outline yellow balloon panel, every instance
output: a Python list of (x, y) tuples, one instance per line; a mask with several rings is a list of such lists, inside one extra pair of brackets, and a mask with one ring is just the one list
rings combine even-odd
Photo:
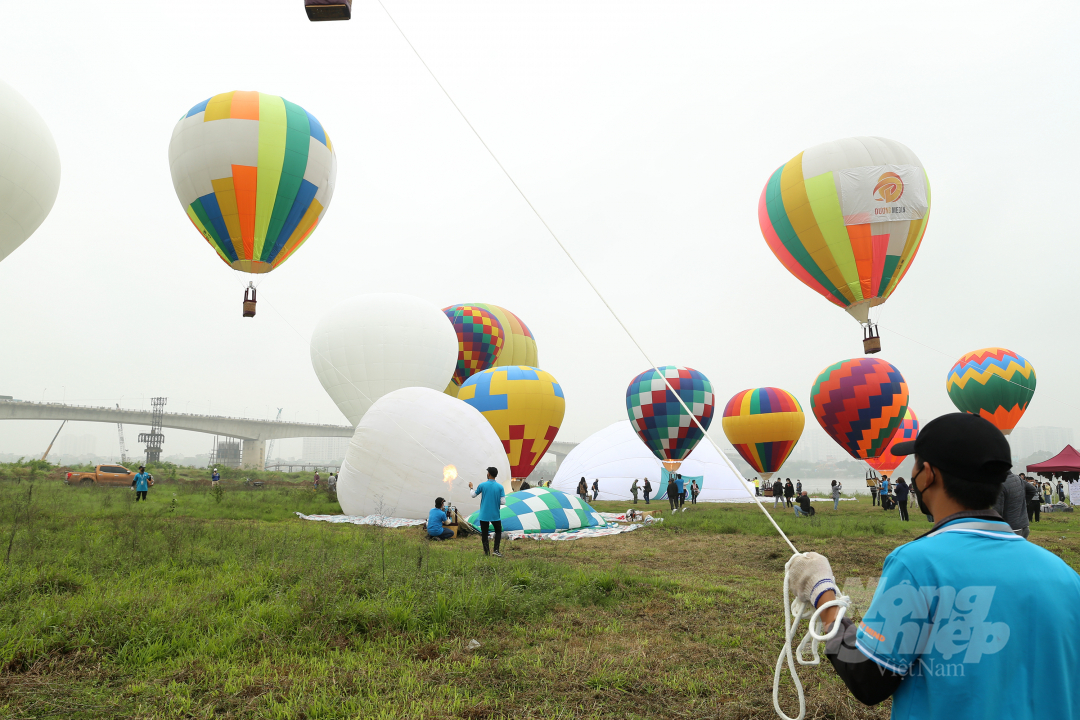
[(533, 335), (527, 326), (520, 318), (510, 311), (499, 306), (487, 304), (477, 304), (475, 305), (491, 312), (500, 320), (505, 332), (504, 344), (495, 367), (522, 366), (537, 367), (539, 363), (537, 345)]

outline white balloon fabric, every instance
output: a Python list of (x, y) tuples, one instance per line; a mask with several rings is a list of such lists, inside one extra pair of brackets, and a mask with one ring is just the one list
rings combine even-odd
[(356, 296), (336, 306), (321, 318), (312, 336), (310, 350), (312, 365), (323, 387), (352, 425), (356, 426), (371, 405), (386, 394), (407, 387), (424, 387), (443, 391), (452, 378), (458, 355), (458, 339), (452, 324), (439, 307), (414, 296), (392, 293), (378, 293)]
[[(431, 388), (404, 388), (383, 396), (365, 414), (356, 429), (340, 471), (337, 485), (338, 501), (347, 516), (379, 514), (397, 518), (426, 519), (438, 495), (451, 500), (463, 518), (479, 509), (479, 498), (470, 498), (468, 484), (485, 481), (487, 466), (498, 468), (498, 478), (506, 486), (510, 479), (510, 467), (501, 441), (482, 414), (466, 403)], [(459, 476), (450, 485), (443, 481), (443, 467), (448, 464), (455, 465)]]
[[(644, 478), (648, 477), (652, 485), (652, 497), (661, 494), (661, 465), (635, 432), (629, 420), (621, 420), (595, 433), (567, 454), (552, 482), (552, 487), (567, 493), (575, 494), (579, 479), (584, 476), (591, 491), (593, 480), (599, 479), (599, 500), (633, 501), (630, 488), (635, 478), (639, 478), (639, 489), (643, 488)], [(682, 464), (678, 472), (686, 477), (703, 476), (698, 502), (752, 501), (753, 487), (727, 464), (710, 442), (703, 439)], [(638, 496), (643, 500), (643, 490)]]
[(5, 258), (34, 233), (52, 209), (59, 188), (61, 172), (60, 159), (52, 134), (42, 118), (31, 104), (10, 86), (0, 80), (0, 261)]

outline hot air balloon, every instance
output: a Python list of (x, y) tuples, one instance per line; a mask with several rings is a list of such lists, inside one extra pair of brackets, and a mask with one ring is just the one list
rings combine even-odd
[(724, 431), (729, 441), (744, 459), (767, 481), (786, 461), (802, 434), (805, 420), (801, 406), (793, 395), (779, 388), (766, 387), (741, 391), (730, 399), (725, 408), (722, 421)]
[(456, 397), (458, 388), (471, 376), (494, 365), (504, 345), (505, 333), (503, 326), (497, 317), (489, 311), (476, 305), (455, 305), (442, 309), (452, 324), (457, 335), (459, 352), (456, 369), (451, 382), (445, 392)]
[[(701, 439), (704, 433), (681, 406), (680, 397), (703, 427), (707, 430), (714, 414), (714, 397), (710, 380), (700, 372), (688, 367), (662, 366), (644, 371), (632, 380), (626, 391), (626, 405), (629, 418), (640, 438), (669, 472), (675, 472)], [(668, 388), (665, 378), (677, 393), (678, 397)]]
[(386, 394), (407, 387), (424, 387), (442, 391), (453, 374), (457, 357), (457, 339), (452, 326), (438, 306), (412, 296), (393, 293), (375, 293), (353, 297), (334, 307), (320, 319), (312, 335), (310, 351), (312, 365), (322, 386), (351, 424), (356, 426), (373, 403)]
[(869, 320), (869, 309), (886, 302), (906, 274), (923, 238), (930, 209), (930, 187), (924, 168), (912, 151), (896, 141), (875, 137), (854, 137), (827, 143), (803, 151), (773, 173), (761, 194), (758, 211), (760, 228), (772, 252), (795, 277), (833, 303), (843, 308), (864, 326), (864, 353), (871, 354), (881, 350), (876, 325)]
[(966, 354), (957, 361), (947, 376), (946, 388), (952, 402), (960, 411), (979, 415), (992, 423), (1005, 435), (1009, 435), (1026, 410), (1036, 388), (1036, 374), (1030, 362), (1015, 352), (1002, 348), (984, 348)]
[[(248, 91), (235, 91), (217, 95), (192, 107), (174, 128), (169, 153), (174, 189), (191, 222), (224, 262), (237, 271), (254, 274), (267, 273), (277, 268), (303, 244), (323, 217), (333, 195), (337, 164), (332, 142), (319, 121), (304, 109), (278, 96)], [(249, 282), (245, 295), (244, 317), (255, 316), (255, 283)]]
[(896, 367), (883, 360), (868, 358), (857, 358), (839, 362), (826, 368), (817, 378), (811, 392), (811, 404), (814, 414), (822, 428), (853, 458), (865, 460), (881, 456), (901, 423), (907, 408), (909, 396), (906, 382)]
[(891, 453), (891, 448), (898, 443), (916, 439), (919, 429), (919, 421), (909, 406), (906, 410), (901, 423), (883, 452), (877, 458), (867, 458), (866, 461), (873, 469), (882, 474), (891, 474), (904, 461), (906, 456), (896, 456)]
[(525, 365), (531, 367), (539, 367), (536, 340), (525, 323), (514, 313), (497, 305), (478, 303), (473, 305), (488, 311), (497, 317), (504, 329), (504, 344), (494, 367)]
[(0, 262), (10, 254), (35, 232), (50, 212), (58, 193), (61, 171), (59, 155), (55, 143), (47, 125), (32, 105), (15, 90), (0, 80)]
[(557, 434), (565, 412), (565, 400), (561, 387), (552, 375), (542, 370), (525, 366), (490, 368), (467, 379), (459, 391), (458, 398), (473, 406), (485, 416), (502, 442), (511, 467), (511, 475), (514, 480), (522, 480), (528, 476), (543, 457)]

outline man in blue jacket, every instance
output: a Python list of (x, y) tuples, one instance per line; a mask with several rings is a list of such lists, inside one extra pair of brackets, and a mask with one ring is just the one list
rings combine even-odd
[[(964, 718), (1074, 718), (1080, 716), (1080, 690), (1072, 677), (1080, 663), (1080, 645), (1070, 628), (1080, 627), (1080, 576), (1054, 554), (1023, 539), (992, 508), (1011, 465), (1009, 444), (999, 430), (979, 416), (955, 412), (926, 423), (915, 441), (894, 445), (893, 455), (914, 454), (914, 472), (910, 486), (921, 512), (938, 519), (929, 532), (888, 555), (872, 601), (858, 626), (845, 616), (840, 633), (826, 645), (826, 652), (839, 676), (859, 702), (872, 706), (892, 696), (892, 719), (957, 720)], [(788, 581), (800, 599), (817, 606), (834, 598), (838, 591), (828, 559), (813, 552), (794, 556)], [(821, 612), (827, 628), (836, 620), (836, 606)]]
[(499, 470), (494, 467), (487, 467), (487, 481), (480, 483), (474, 490), (473, 483), (469, 483), (471, 497), (481, 496), (481, 503), (479, 514), (484, 554), (489, 556), (489, 525), (493, 525), (495, 533), (494, 546), (494, 556), (503, 557), (499, 551), (502, 527), (500, 509), (505, 502), (505, 491), (501, 484), (495, 481)]
[(150, 475), (145, 472), (145, 465), (139, 465), (139, 472), (135, 477), (133, 481), (133, 486), (136, 492), (136, 496), (135, 503), (141, 499), (146, 500), (149, 484)]

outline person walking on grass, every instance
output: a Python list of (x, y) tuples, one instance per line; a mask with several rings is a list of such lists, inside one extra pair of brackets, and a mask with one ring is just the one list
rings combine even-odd
[(599, 486), (599, 481), (597, 477), (592, 484), (593, 498), (594, 503), (597, 499), (600, 491)]
[[(893, 455), (915, 454), (911, 489), (920, 511), (938, 519), (929, 532), (893, 550), (885, 560), (874, 596), (858, 623), (844, 616), (838, 634), (826, 643), (826, 654), (838, 675), (858, 702), (872, 706), (892, 697), (891, 717), (927, 720), (960, 720), (968, 718), (1077, 718), (1080, 701), (1074, 675), (1080, 663), (1080, 644), (1067, 628), (1080, 628), (1080, 577), (1060, 557), (1016, 535), (992, 508), (1011, 464), (1009, 443), (997, 428), (977, 415), (954, 413), (936, 418), (922, 427), (917, 439), (892, 446)], [(840, 595), (835, 575), (826, 556), (812, 552), (794, 555), (788, 564), (790, 588), (809, 607), (820, 607)], [(838, 607), (821, 610), (822, 634), (830, 631), (836, 621)]]
[(582, 501), (587, 503), (588, 497), (588, 489), (586, 481), (584, 477), (581, 477), (578, 484), (577, 489), (577, 494)]
[(790, 477), (785, 481), (784, 492), (785, 505), (788, 509), (793, 507), (793, 499), (795, 492), (794, 486), (790, 480)]
[(774, 510), (779, 504), (783, 503), (783, 486), (779, 478), (774, 482), (772, 490), (774, 501)]
[(633, 482), (630, 489), (633, 497), (633, 504), (637, 505), (638, 501), (638, 497), (639, 489), (638, 479), (634, 478)]
[(837, 510), (841, 492), (841, 485), (835, 480), (831, 480), (831, 486), (832, 498), (834, 501), (834, 510)]
[[(471, 481), (469, 485), (471, 497), (481, 496), (479, 516), (484, 554), (489, 556), (489, 525), (493, 527), (495, 533), (493, 555), (501, 558), (500, 547), (502, 527), (501, 518), (501, 507), (505, 502), (505, 490), (495, 479), (498, 473), (498, 469), (494, 467), (487, 467), (487, 479), (474, 489)], [(580, 482), (584, 485), (584, 477)]]
[(214, 468), (212, 474), (211, 478), (212, 482), (212, 487), (217, 487), (220, 480), (220, 476), (217, 468)]
[(450, 520), (444, 509), (444, 498), (437, 496), (434, 508), (430, 510), (427, 525), (427, 533), (430, 538), (442, 540), (448, 540), (454, 537), (454, 531), (448, 527), (450, 524)]
[(677, 485), (679, 494), (678, 499), (678, 507), (685, 513), (684, 505), (687, 493), (687, 488), (684, 480), (681, 474), (676, 474), (676, 485)]
[(139, 470), (132, 482), (132, 486), (136, 493), (135, 503), (141, 499), (146, 500), (151, 477), (145, 470), (145, 465), (140, 465)]
[(650, 495), (652, 491), (652, 486), (650, 481), (647, 476), (644, 480), (643, 495), (645, 504), (650, 504)]
[(670, 474), (667, 489), (667, 495), (672, 515), (678, 510), (679, 497), (679, 493), (674, 474)]
[(895, 495), (901, 521), (909, 521), (908, 506), (908, 501), (909, 487), (903, 477), (897, 479), (895, 486)]
[(691, 488), (690, 488), (692, 504), (697, 505), (697, 498), (700, 492), (700, 487), (698, 486), (696, 478), (691, 481)]

